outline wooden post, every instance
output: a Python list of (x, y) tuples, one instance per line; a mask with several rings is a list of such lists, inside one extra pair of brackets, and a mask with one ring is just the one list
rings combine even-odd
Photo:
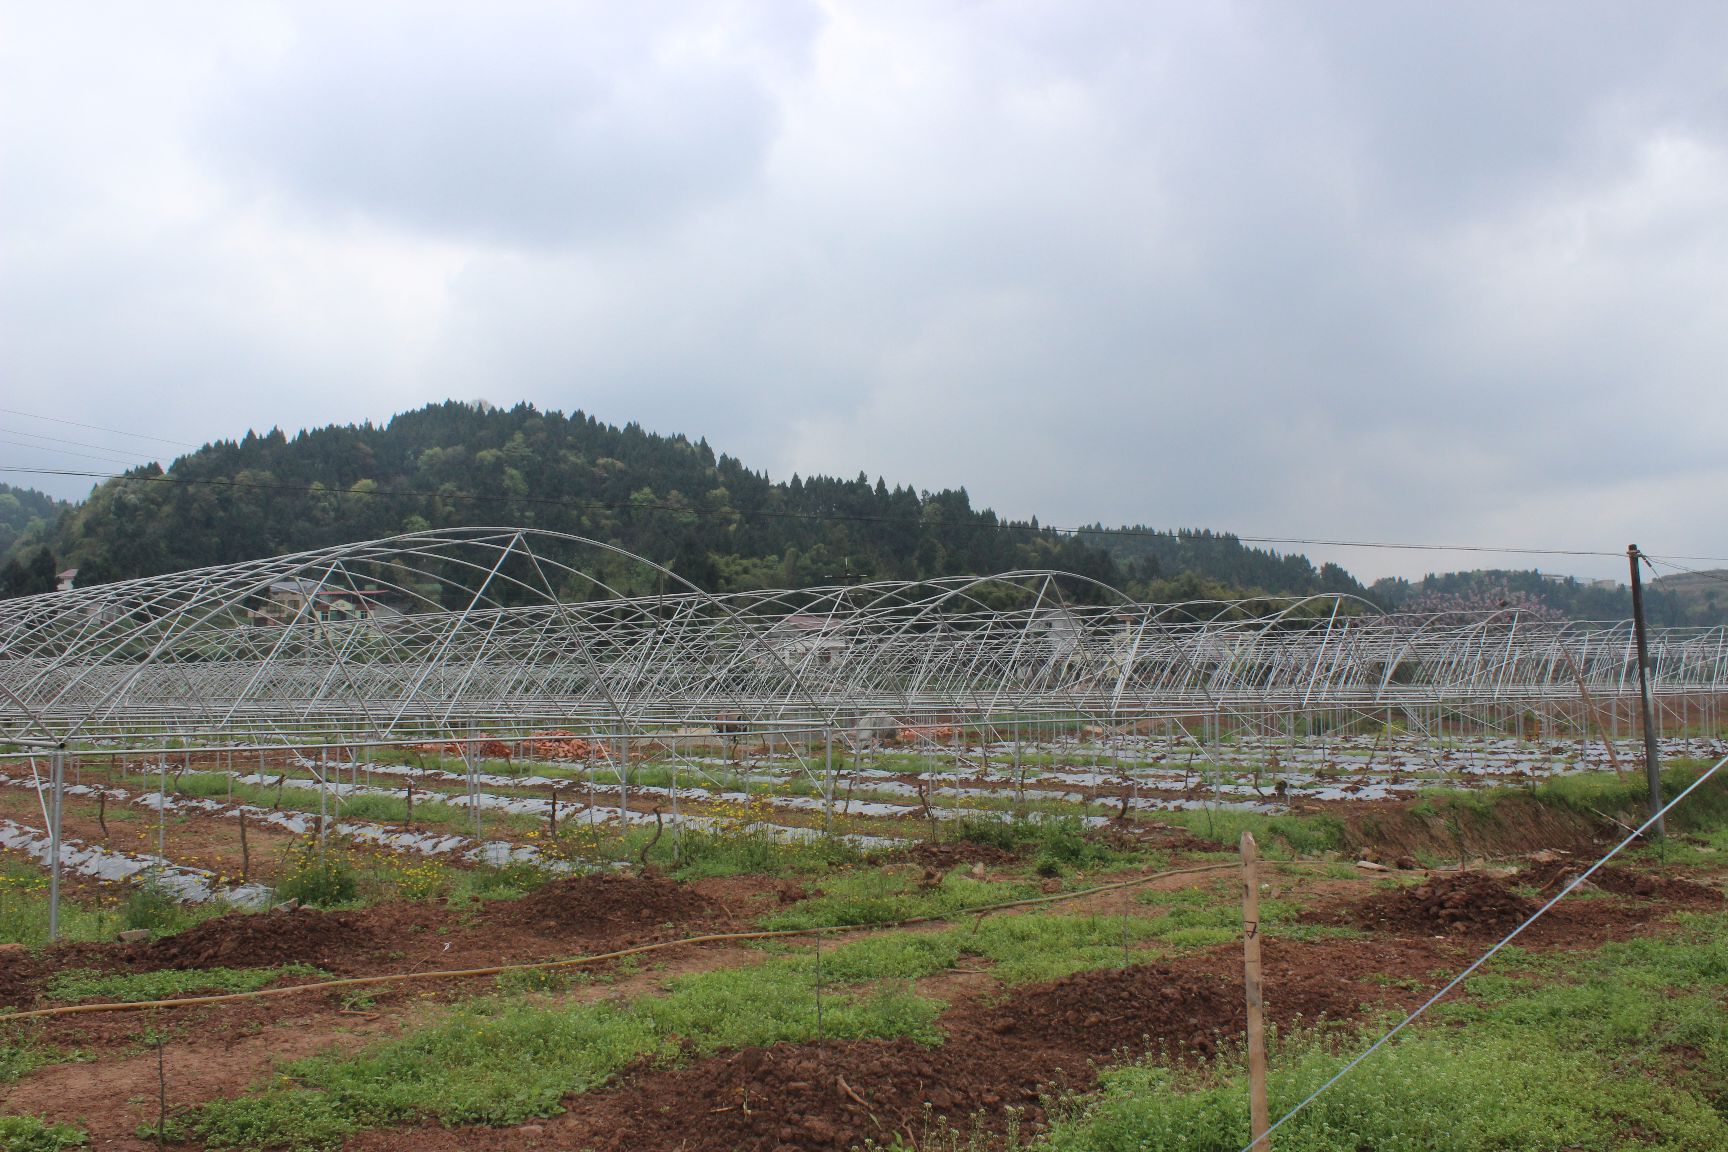
[(247, 833), (246, 815), (244, 809), (239, 812), (239, 841), (242, 863), (241, 880), (244, 885), (249, 879), (249, 849)]
[(57, 941), (59, 934), (59, 913), (62, 861), (62, 823), (64, 788), (65, 746), (63, 741), (53, 749), (50, 755), (51, 764), (50, 837), (50, 888), (48, 938), (50, 942)]
[[(1569, 651), (1562, 647), (1561, 654), (1575, 680), (1585, 709), (1587, 734), (1593, 729), (1596, 735), (1603, 740), (1611, 767), (1619, 778), (1623, 780), (1627, 777), (1618, 759), (1613, 739), (1602, 727), (1595, 703), (1581, 669)], [(1581, 766), (1584, 758), (1581, 752), (1580, 759)]]
[(1642, 555), (1636, 545), (1629, 545), (1627, 550), (1630, 567), (1630, 580), (1643, 722), (1647, 784), (1650, 809), (1654, 822), (1651, 831), (1656, 839), (1665, 837), (1665, 821), (1658, 815), (1663, 807), (1658, 737), (1649, 681), (1649, 659), (1639, 563)]
[(1266, 1134), (1270, 1125), (1267, 1092), (1267, 1069), (1264, 1028), (1261, 949), (1258, 890), (1257, 847), (1251, 832), (1243, 831), (1240, 846), (1243, 869), (1243, 923), (1247, 1026), (1246, 1031), (1250, 1097), (1252, 1152), (1270, 1152), (1271, 1144)]

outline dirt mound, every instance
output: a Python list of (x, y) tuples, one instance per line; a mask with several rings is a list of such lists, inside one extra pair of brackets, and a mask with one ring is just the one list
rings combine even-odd
[[(1691, 904), (1721, 904), (1725, 897), (1720, 890), (1677, 876), (1662, 875), (1610, 865), (1598, 869), (1581, 888), (1591, 887), (1621, 896)], [(1518, 879), (1520, 883), (1537, 889), (1544, 898), (1550, 898), (1587, 869), (1587, 865), (1578, 862), (1550, 861), (1529, 866), (1520, 872)]]
[(569, 1126), (579, 1134), (573, 1146), (604, 1152), (631, 1152), (648, 1147), (763, 1152), (856, 1147), (871, 1139), (886, 1146), (902, 1135), (912, 1147), (924, 1133), (925, 1106), (955, 1118), (1010, 1106), (1023, 1108), (1032, 1120), (1041, 1119), (1039, 1074), (978, 1046), (925, 1048), (909, 1040), (840, 1042), (819, 1046), (780, 1043), (764, 1049), (751, 1049), (667, 1073), (652, 1074), (636, 1085), (574, 1102)]
[(705, 921), (722, 913), (719, 906), (690, 887), (661, 877), (598, 872), (563, 878), (547, 884), (517, 900), (493, 905), (488, 914), (498, 922), (555, 934), (561, 937), (606, 938), (655, 930), (662, 925)]
[(962, 840), (924, 842), (916, 845), (906, 853), (910, 859), (924, 866), (944, 870), (977, 863), (988, 865), (1004, 865), (1016, 863), (1019, 859), (1015, 854), (998, 846)]
[(1539, 906), (1515, 893), (1506, 880), (1475, 871), (1435, 876), (1416, 886), (1374, 893), (1358, 905), (1353, 921), (1361, 928), (1410, 933), (1470, 935), (1507, 932), (1529, 917)]
[(999, 1012), (982, 1021), (984, 1030), (996, 1036), (1024, 1034), (1068, 1050), (1108, 1052), (1141, 1047), (1148, 1042), (1201, 1054), (1212, 1053), (1220, 1037), (1243, 1026), (1244, 1010), (1239, 982), (1234, 986), (1221, 974), (1184, 971), (1157, 965), (1087, 972), (1059, 980), (1016, 998), (1012, 1011)]
[[(996, 1036), (1018, 1034), (1039, 1037), (1040, 1042), (1100, 1057), (1119, 1050), (1137, 1051), (1148, 1046), (1196, 1056), (1212, 1056), (1220, 1039), (1240, 1034), (1246, 1026), (1245, 999), (1237, 954), (1231, 950), (1219, 963), (1139, 966), (1085, 972), (1027, 990), (1005, 1010), (984, 1021), (982, 1029)], [(1346, 1018), (1359, 1013), (1364, 997), (1353, 976), (1334, 973), (1331, 964), (1302, 963), (1280, 945), (1266, 950), (1267, 1013), (1275, 1022)]]
[[(943, 1017), (947, 1043), (930, 1049), (908, 1040), (774, 1046), (711, 1058), (681, 1069), (647, 1072), (626, 1086), (566, 1101), (570, 1111), (549, 1129), (561, 1145), (613, 1152), (646, 1148), (767, 1152), (901, 1142), (917, 1148), (927, 1134), (927, 1108), (964, 1132), (974, 1114), (992, 1130), (1003, 1130), (1006, 1108), (1019, 1109), (1025, 1123), (1035, 1127), (1044, 1119), (1043, 1101), (1052, 1089), (1089, 1087), (1095, 1080), (1094, 1066), (1151, 1047), (1198, 1056), (1212, 1054), (1221, 1040), (1241, 1034), (1246, 1016), (1236, 954), (1223, 954), (1172, 964), (1101, 970), (1022, 989), (1003, 1005), (970, 1005)], [(1295, 961), (1293, 953), (1268, 963), (1278, 991), (1269, 1007), (1274, 1020), (1355, 1015), (1362, 990), (1352, 981)]]
[(126, 958), (141, 969), (190, 969), (214, 967), (266, 967), (292, 963), (310, 964), (339, 974), (355, 970), (355, 964), (387, 947), (363, 913), (326, 912), (302, 908), (287, 912), (231, 913), (203, 922), (173, 936), (127, 946)]
[(1173, 853), (1190, 855), (1226, 851), (1230, 847), (1219, 842), (1202, 838), (1184, 827), (1162, 823), (1143, 823), (1132, 819), (1125, 821), (1119, 819), (1090, 833), (1089, 837), (1112, 848), (1131, 851), (1149, 847)]
[(17, 1007), (33, 1002), (36, 985), (47, 975), (42, 959), (21, 945), (11, 944), (0, 948), (0, 1006)]

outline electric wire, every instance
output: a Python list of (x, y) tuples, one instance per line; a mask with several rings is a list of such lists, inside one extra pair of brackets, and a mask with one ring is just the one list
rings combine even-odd
[(198, 448), (198, 445), (157, 436), (101, 426), (4, 407), (0, 407), (0, 413), (17, 416), (117, 435), (163, 443), (183, 447)]
[(1669, 812), (1710, 779), (1728, 762), (1728, 757), (1723, 757), (1599, 859), (1432, 996), (1287, 1112), (1267, 1129), (1241, 1148), (1239, 1152), (1254, 1152), (1256, 1146), (1268, 1146), (1271, 1136), (1460, 985), (1531, 925), (1658, 822)]
[[(46, 435), (15, 428), (0, 428), (0, 434), (25, 437), (31, 440), (40, 440), (54, 443), (94, 449), (108, 454), (116, 459), (129, 462), (146, 463), (155, 458), (133, 453), (122, 447)], [(36, 445), (18, 445), (17, 446), (33, 447)], [(54, 450), (41, 446), (46, 450)]]

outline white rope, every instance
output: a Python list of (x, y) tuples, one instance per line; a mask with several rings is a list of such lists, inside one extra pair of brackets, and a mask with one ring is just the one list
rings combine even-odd
[(1716, 763), (1589, 868), (1574, 879), (1552, 898), (1424, 1003), (1269, 1127), (1265, 1132), (1242, 1147), (1241, 1152), (1250, 1152), (1334, 1085), (1451, 992), (1527, 928), (1617, 855), (1728, 763), (1728, 756)]

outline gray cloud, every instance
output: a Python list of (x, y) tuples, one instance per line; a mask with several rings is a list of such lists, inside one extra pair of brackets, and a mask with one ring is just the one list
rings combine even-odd
[[(386, 9), (341, 3), (301, 9), (292, 42), (267, 67), (241, 76), (220, 108), (212, 109), (208, 161), (300, 203), (312, 215), (349, 212), (430, 233), (526, 247), (629, 237), (752, 185), (774, 130), (775, 110), (747, 53), (738, 52), (723, 10), (680, 7), (489, 5), (483, 16), (467, 5), (418, 5)], [(786, 41), (767, 50), (796, 53), (811, 21), (789, 6), (782, 29), (757, 20), (749, 31)]]
[[(367, 418), (449, 395), (532, 401), (699, 435), (773, 473), (866, 471), (928, 487), (965, 484), (979, 501), (1055, 523), (1142, 521), (1304, 536), (1521, 543), (1728, 555), (1715, 509), (1728, 414), (1718, 368), (1728, 357), (1728, 19), (1717, 6), (1103, 4), (537, 7), (313, 6), (108, 13), (102, 30), (57, 8), (5, 11), (0, 196), (0, 367), (28, 408), (191, 440), (257, 427)], [(1482, 557), (1336, 553), (1358, 573), (1414, 572)]]

